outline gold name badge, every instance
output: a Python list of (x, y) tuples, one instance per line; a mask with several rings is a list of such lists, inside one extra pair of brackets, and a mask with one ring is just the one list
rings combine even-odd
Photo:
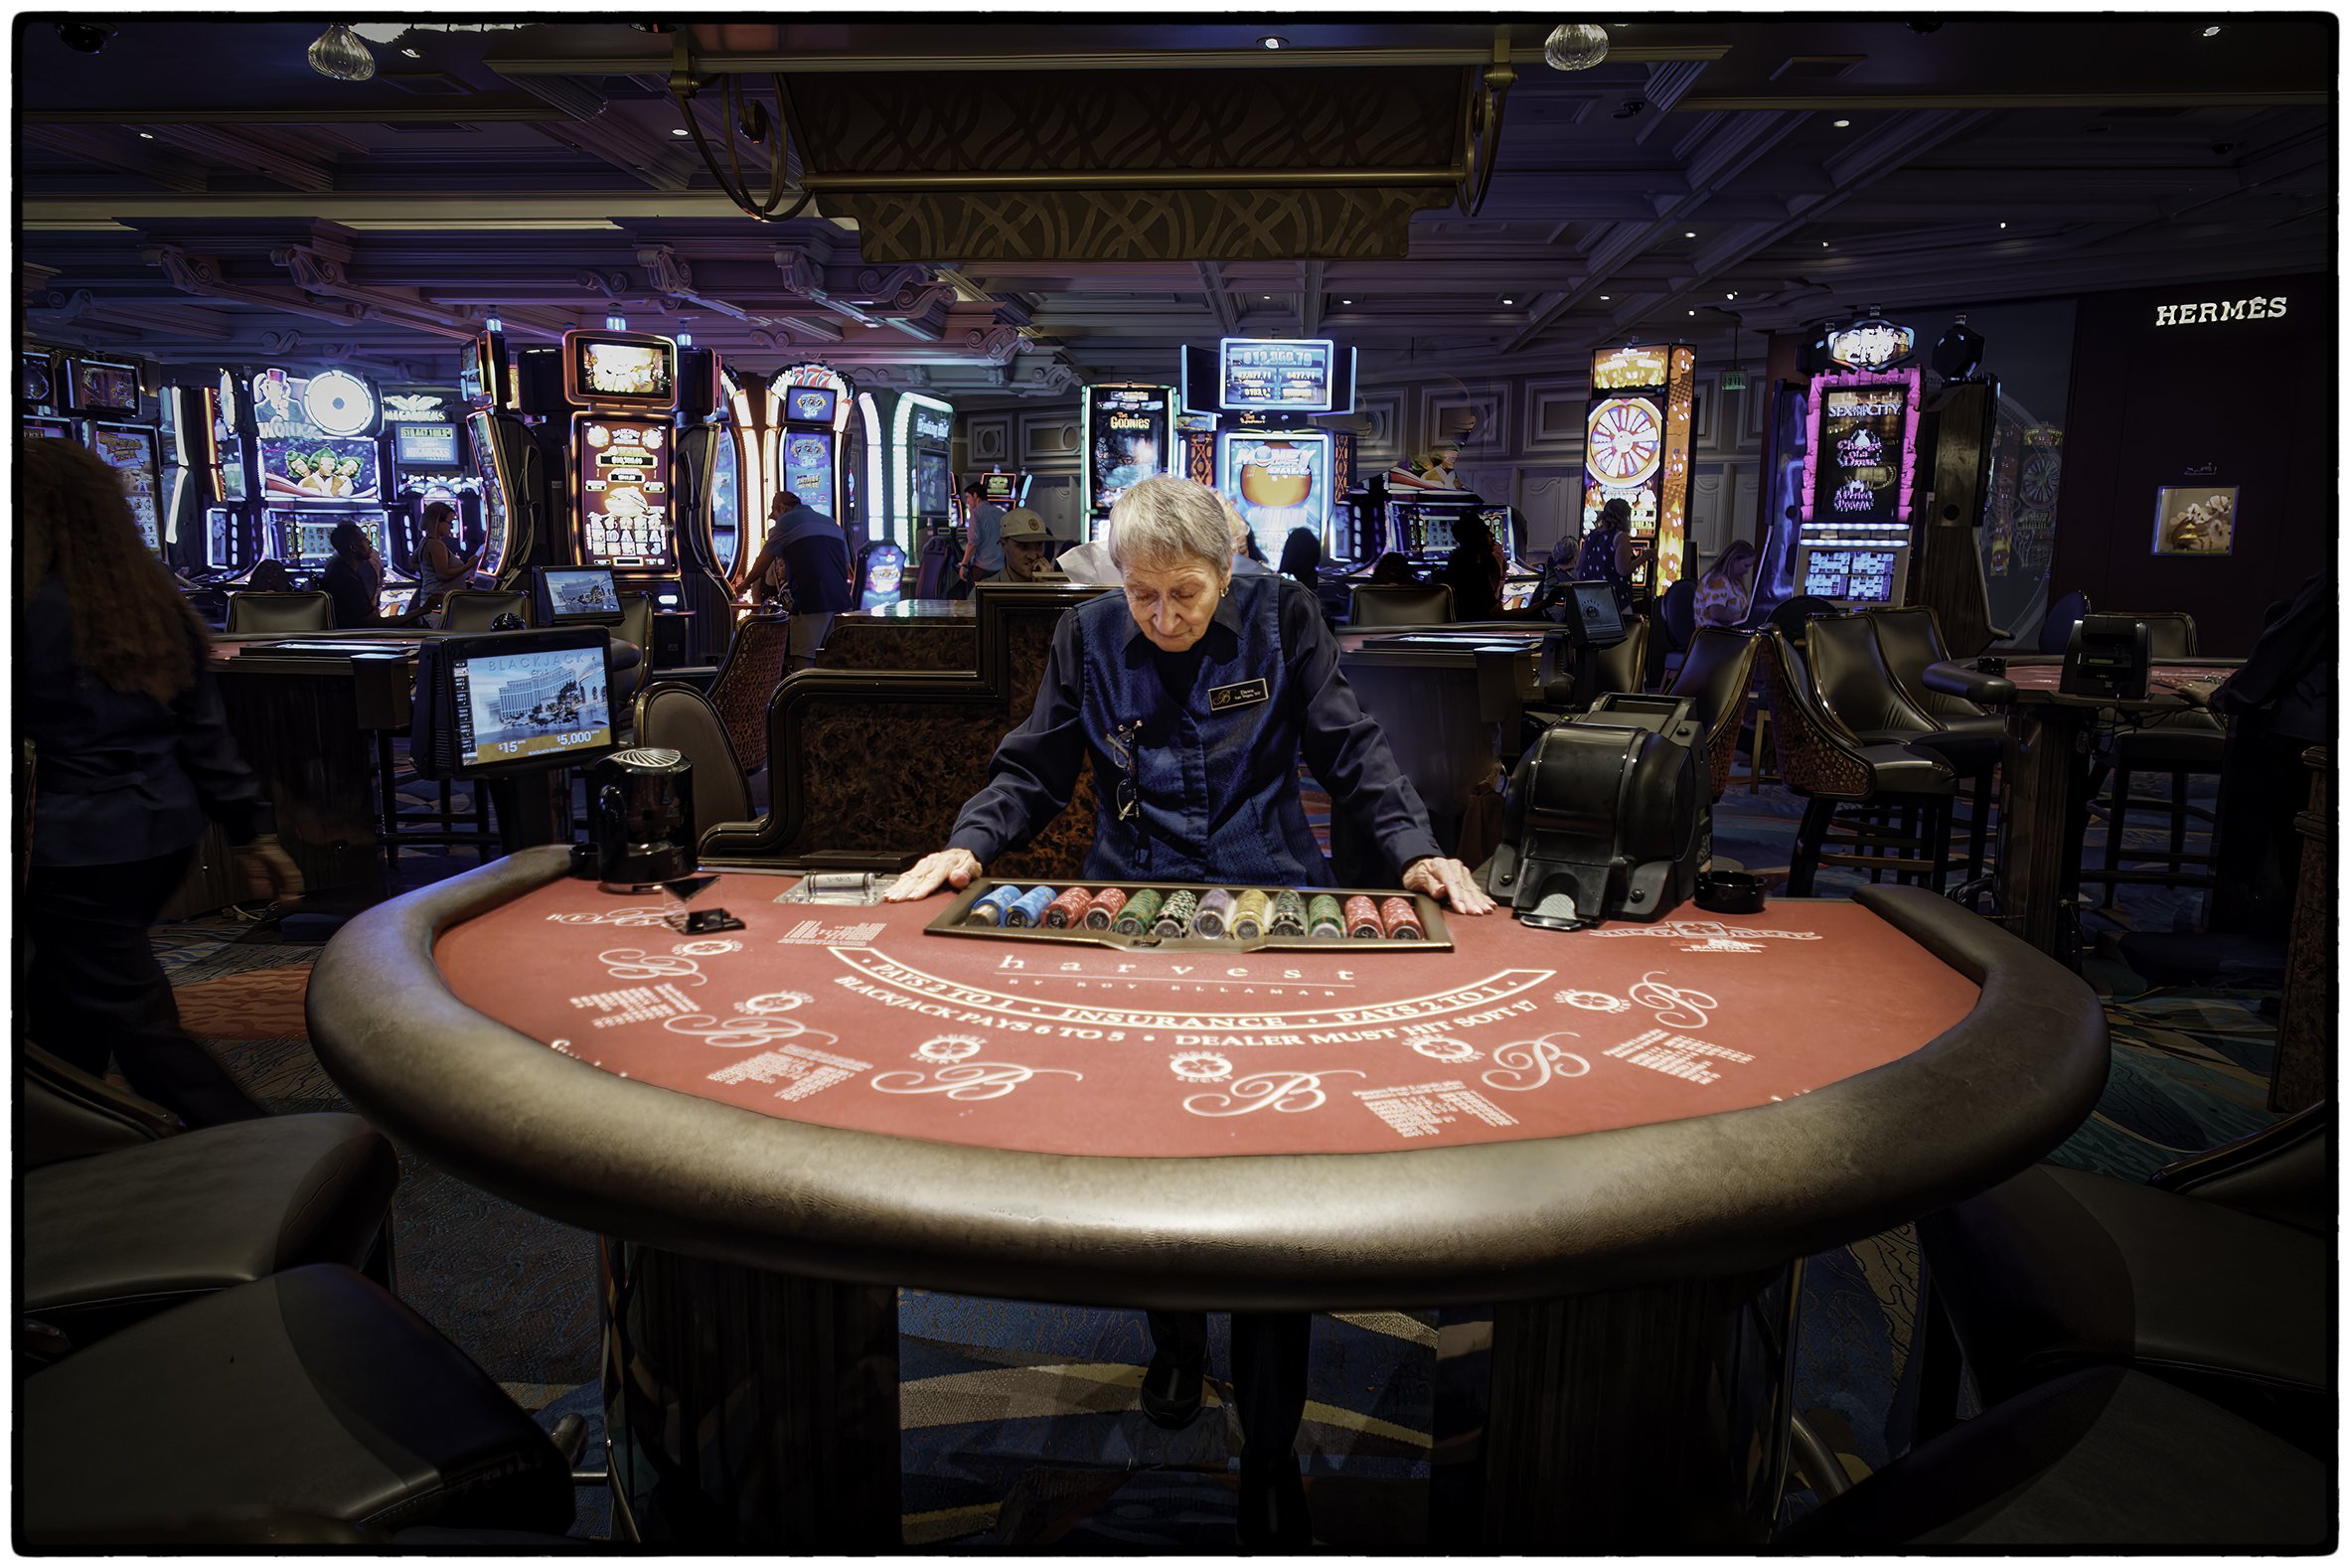
[(1269, 683), (1261, 678), (1251, 681), (1210, 689), (1209, 694), (1211, 712), (1220, 712), (1233, 708), (1269, 702)]

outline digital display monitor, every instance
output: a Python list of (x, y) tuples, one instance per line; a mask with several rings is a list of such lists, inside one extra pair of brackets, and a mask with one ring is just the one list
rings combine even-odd
[(671, 339), (653, 336), (575, 331), (565, 335), (564, 371), (566, 398), (574, 403), (591, 406), (675, 407), (677, 399), (676, 374), (678, 351)]
[(1543, 583), (1539, 578), (1508, 579), (1504, 586), (1502, 598), (1502, 608), (1511, 611), (1522, 610), (1530, 606)]
[(1219, 345), (1218, 385), (1220, 405), (1225, 409), (1304, 413), (1332, 411), (1337, 405), (1333, 395), (1334, 350), (1331, 340), (1263, 340), (1226, 337)]
[(140, 375), (136, 365), (92, 359), (75, 359), (70, 362), (72, 402), (75, 412), (136, 416), (139, 408)]
[(978, 476), (984, 503), (1002, 507), (1013, 507), (1018, 504), (1021, 475), (996, 472)]
[(608, 749), (614, 742), (607, 680), (607, 643), (599, 631), (591, 642), (549, 645), (529, 633), (517, 636), (517, 646), (504, 647), (488, 640), (469, 640), (450, 651), (456, 765), (468, 771), (528, 761), (555, 761)]
[(22, 419), (23, 433), (29, 437), (39, 437), (72, 439), (74, 431), (72, 421), (62, 418), (31, 416)]
[(948, 454), (942, 451), (917, 450), (914, 454), (915, 508), (917, 515), (925, 517), (944, 517), (950, 514), (951, 473)]
[(1084, 388), (1083, 421), (1089, 516), (1104, 520), (1120, 495), (1140, 482), (1172, 470), (1175, 460), (1175, 440), (1172, 422), (1172, 393), (1166, 388), (1104, 385)]
[(54, 408), (57, 402), (54, 362), (48, 354), (20, 353), (20, 399), (38, 408)]
[(379, 619), (390, 620), (403, 616), (408, 612), (417, 590), (414, 583), (394, 585), (387, 583), (378, 593), (377, 612)]
[(590, 563), (627, 568), (667, 569), (675, 564), (671, 517), (671, 455), (669, 423), (665, 420), (618, 418), (581, 414), (574, 416), (574, 450), (577, 455), (581, 550)]
[(860, 584), (860, 608), (869, 610), (899, 601), (903, 587), (905, 552), (898, 545), (881, 541), (869, 547), (863, 553), (863, 567)]
[(1814, 377), (1804, 461), (1806, 482), (1802, 520), (1845, 524), (1899, 524), (1909, 522), (1920, 411), (1918, 373), (1914, 370)]
[(781, 397), (786, 423), (820, 425), (829, 431), (835, 425), (838, 409), (838, 392), (832, 388), (808, 386), (788, 386), (782, 390)]
[(786, 429), (781, 438), (784, 471), (782, 488), (798, 496), (804, 505), (838, 518), (834, 492), (834, 435), (828, 430)]
[(1804, 594), (1859, 604), (1880, 604), (1894, 600), (1899, 551), (1888, 549), (1812, 549), (1807, 552), (1802, 566)]
[(264, 500), (285, 503), (374, 503), (381, 500), (378, 442), (368, 437), (262, 437), (258, 446)]
[(144, 427), (93, 422), (88, 425), (88, 445), (116, 473), (133, 516), (150, 550), (162, 549), (162, 516), (160, 508), (160, 480), (154, 432)]
[(395, 462), (403, 469), (455, 468), (459, 462), (456, 426), (452, 423), (399, 423), (392, 425)]
[(1568, 628), (1580, 642), (1599, 644), (1620, 641), (1627, 633), (1612, 585), (1604, 581), (1578, 581), (1569, 585), (1568, 602)]
[(535, 567), (534, 571), (536, 604), (541, 622), (549, 626), (614, 623), (620, 619), (621, 609), (613, 572), (609, 567)]
[(1218, 435), (1218, 488), (1230, 499), (1269, 561), (1280, 560), (1289, 533), (1302, 527), (1324, 538), (1333, 498), (1331, 474), (1332, 440), (1327, 432), (1298, 431), (1273, 434), (1231, 430)]

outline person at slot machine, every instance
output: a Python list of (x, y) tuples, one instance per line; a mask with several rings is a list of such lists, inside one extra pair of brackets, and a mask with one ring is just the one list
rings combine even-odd
[(258, 1117), (264, 1113), (181, 1027), (172, 989), (149, 944), (149, 927), (185, 877), (210, 821), (223, 825), (247, 882), (277, 899), (301, 894), (302, 874), (266, 826), (268, 801), (239, 756), (209, 670), (209, 635), (138, 533), (114, 470), (77, 443), (41, 440), (20, 451), (19, 735), (32, 762), (20, 789), (24, 851), (21, 989), (25, 1039), (97, 1078), (112, 1058), (136, 1093), (169, 1109), (191, 1127)]
[(1637, 568), (1637, 549), (1631, 532), (1632, 508), (1621, 496), (1607, 500), (1593, 529), (1584, 536), (1576, 558), (1576, 573), (1581, 580), (1609, 582), (1620, 610), (1630, 610), (1635, 597), (1634, 574)]
[[(1476, 916), (1495, 907), (1468, 867), (1439, 849), (1420, 798), (1338, 669), (1338, 648), (1313, 591), (1276, 573), (1237, 574), (1231, 505), (1209, 487), (1163, 475), (1133, 486), (1114, 503), (1108, 540), (1124, 595), (1099, 597), (1062, 615), (1031, 712), (998, 747), (986, 786), (966, 803), (944, 849), (919, 860), (886, 892), (892, 902), (968, 886), (998, 855), (1026, 843), (1070, 801), (1080, 770), (1090, 762), (1096, 786), (1096, 833), (1082, 872), (1090, 882), (1173, 880), (1312, 886), (1399, 883)], [(1294, 1444), (1305, 1398), (1310, 1317), (1304, 1313), (1234, 1313), (1233, 1377), (1242, 1429), (1243, 1543), (1303, 1545), (1308, 1537)], [(1145, 1414), (1164, 1427), (1185, 1426), (1200, 1410), (1207, 1332), (1203, 1313), (1150, 1313), (1155, 1350), (1140, 1393)], [(1335, 804), (1367, 832), (1371, 864), (1347, 863), (1335, 879), (1303, 814), (1298, 763), (1301, 752)]]
[(448, 502), (428, 502), (421, 517), (425, 538), (416, 559), (418, 582), (412, 609), (417, 616), (439, 609), (448, 591), (469, 585), (473, 572), (475, 554), (460, 551), (452, 537), (457, 512)]
[(1445, 583), (1453, 588), (1455, 620), (1463, 622), (1543, 617), (1554, 596), (1548, 584), (1523, 610), (1506, 610), (1501, 606), (1505, 576), (1501, 547), (1483, 518), (1465, 517), (1456, 526), (1456, 546), (1432, 580)]
[(382, 585), (381, 568), (371, 541), (358, 525), (347, 520), (335, 526), (328, 537), (334, 555), (321, 574), (320, 585), (333, 599), (333, 622), (337, 629), (355, 629), (378, 625), (377, 604)]
[(794, 613), (831, 613), (854, 607), (846, 536), (831, 516), (807, 504), (793, 491), (781, 491), (771, 501), (769, 537), (758, 555), (732, 582), (737, 593), (747, 582), (762, 603), (788, 597)]
[(961, 494), (965, 512), (967, 540), (956, 597), (967, 597), (971, 584), (991, 577), (1004, 569), (1006, 561), (1001, 536), (1004, 511), (986, 501), (982, 487), (975, 483), (964, 486)]
[(1756, 548), (1750, 541), (1739, 540), (1726, 547), (1697, 581), (1692, 608), (1697, 625), (1735, 629), (1744, 618), (1753, 596), (1752, 582), (1758, 559)]

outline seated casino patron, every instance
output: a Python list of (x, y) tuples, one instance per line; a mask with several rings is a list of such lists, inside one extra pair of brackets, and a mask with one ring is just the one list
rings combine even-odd
[[(1000, 743), (985, 787), (966, 804), (944, 850), (918, 861), (888, 891), (894, 901), (968, 885), (1000, 852), (1022, 845), (1069, 802), (1080, 768), (1090, 757), (1097, 785), (1098, 829), (1082, 872), (1089, 881), (1149, 880), (1331, 886), (1331, 869), (1307, 822), (1299, 795), (1299, 754), (1371, 841), (1374, 865), (1348, 868), (1351, 879), (1400, 882), (1474, 916), (1494, 907), (1465, 864), (1440, 853), (1421, 800), (1338, 670), (1338, 650), (1313, 593), (1292, 579), (1268, 573), (1234, 575), (1231, 516), (1218, 494), (1194, 481), (1160, 476), (1128, 489), (1113, 506), (1108, 552), (1124, 586), (1124, 602), (1105, 596), (1067, 612), (1059, 624), (1031, 714)], [(1243, 1539), (1303, 1543), (1303, 1498), (1292, 1449), (1306, 1391), (1308, 1320), (1304, 1314), (1238, 1314), (1233, 1318), (1234, 1380), (1242, 1426)], [(1204, 1314), (1151, 1313), (1155, 1353), (1141, 1389), (1144, 1411), (1162, 1425), (1183, 1426), (1199, 1410), (1206, 1331)]]

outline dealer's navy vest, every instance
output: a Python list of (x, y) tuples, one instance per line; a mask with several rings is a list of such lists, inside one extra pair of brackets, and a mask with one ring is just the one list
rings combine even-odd
[[(1184, 880), (1329, 885), (1330, 868), (1303, 815), (1298, 778), (1301, 696), (1290, 683), (1278, 624), (1282, 578), (1267, 574), (1234, 575), (1222, 612), (1196, 646), (1196, 673), (1179, 692), (1167, 684), (1190, 657), (1161, 654), (1137, 629), (1122, 597), (1106, 596), (1077, 610), (1084, 651), (1083, 724), (1097, 769), (1097, 839), (1084, 866), (1089, 879)], [(1121, 821), (1121, 803), (1133, 801), (1134, 814)]]

